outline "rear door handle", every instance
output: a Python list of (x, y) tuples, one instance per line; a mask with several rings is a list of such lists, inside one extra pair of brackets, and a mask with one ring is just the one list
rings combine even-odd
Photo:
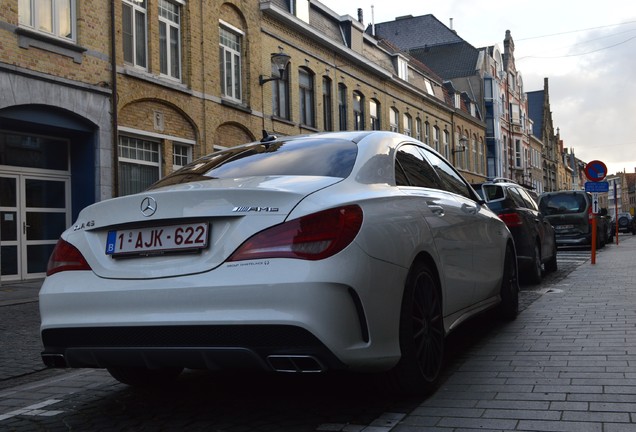
[(466, 213), (471, 214), (473, 215), (477, 213), (477, 208), (476, 206), (472, 206), (468, 204), (464, 203), (461, 207), (462, 211), (463, 211)]
[(444, 207), (440, 205), (433, 201), (428, 201), (427, 204), (428, 207), (431, 212), (438, 216), (444, 216), (445, 212)]

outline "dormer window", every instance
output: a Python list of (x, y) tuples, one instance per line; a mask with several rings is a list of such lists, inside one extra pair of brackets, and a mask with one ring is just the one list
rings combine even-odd
[(304, 22), (309, 23), (309, 1), (305, 0), (289, 0), (289, 5), (290, 13), (292, 14)]
[(398, 70), (398, 74), (399, 78), (408, 81), (408, 63), (404, 58), (398, 57), (397, 62)]

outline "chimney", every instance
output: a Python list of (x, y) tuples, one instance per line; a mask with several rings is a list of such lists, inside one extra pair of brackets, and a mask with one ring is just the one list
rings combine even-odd
[(358, 8), (357, 10), (358, 20), (362, 25), (363, 23), (363, 10), (362, 8)]

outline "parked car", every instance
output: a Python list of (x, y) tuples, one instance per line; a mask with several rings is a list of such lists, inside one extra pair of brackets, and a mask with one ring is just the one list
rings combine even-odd
[(145, 192), (98, 202), (82, 210), (74, 226), (63, 233), (51, 257), (40, 294), (42, 357), (47, 366), (105, 368), (119, 381), (132, 385), (157, 384), (176, 377), (183, 369), (251, 369), (282, 372), (365, 371), (388, 375), (401, 391), (426, 393), (434, 388), (443, 365), (444, 336), (471, 315), (496, 307), (504, 318), (514, 319), (518, 310), (517, 265), (513, 238), (506, 226), (480, 199), (458, 172), (435, 151), (410, 137), (390, 132), (367, 131), (270, 138), (210, 154), (162, 179)]
[(632, 235), (636, 235), (636, 219), (628, 212), (620, 212), (617, 214), (617, 218), (613, 218), (611, 222), (612, 226), (614, 230), (618, 229), (618, 232), (627, 233), (631, 233)]
[(602, 248), (610, 240), (611, 232), (607, 215), (607, 209), (603, 208), (596, 216), (592, 214), (592, 194), (582, 190), (564, 191), (547, 192), (540, 195), (539, 202), (539, 209), (555, 228), (557, 246), (584, 246), (591, 245), (592, 233), (592, 222), (593, 216), (597, 221), (597, 229), (596, 244), (598, 248)]
[(557, 249), (555, 232), (551, 224), (540, 212), (536, 202), (529, 191), (512, 180), (504, 179), (495, 179), (491, 181), (473, 185), (478, 194), (485, 200), (488, 207), (504, 221), (514, 238), (520, 275), (533, 284), (541, 283), (543, 270), (550, 272), (557, 270)]

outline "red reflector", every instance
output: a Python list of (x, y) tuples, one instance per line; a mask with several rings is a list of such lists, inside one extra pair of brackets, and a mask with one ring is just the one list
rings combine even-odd
[(76, 247), (62, 239), (59, 239), (49, 259), (46, 274), (49, 276), (58, 272), (72, 270), (92, 270), (82, 255)]
[(523, 222), (521, 218), (518, 213), (505, 213), (499, 215), (500, 219), (502, 219), (507, 226), (510, 227), (521, 226)]
[(293, 258), (309, 260), (320, 260), (334, 255), (342, 250), (351, 243), (357, 234), (362, 224), (363, 216), (362, 209), (356, 205), (351, 205), (327, 210), (302, 217), (273, 227), (256, 234), (246, 241), (227, 261), (236, 261), (269, 258)]

